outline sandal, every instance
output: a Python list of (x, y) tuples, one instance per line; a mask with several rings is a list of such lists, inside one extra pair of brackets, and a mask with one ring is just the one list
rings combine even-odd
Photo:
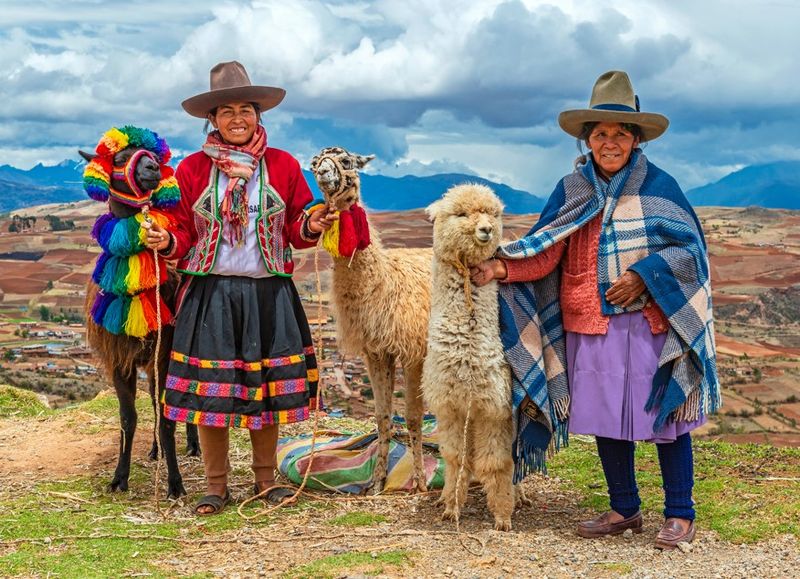
[[(276, 487), (267, 492), (266, 495), (260, 497), (263, 501), (278, 504), (282, 503), (284, 500), (293, 496), (294, 492), (290, 489), (283, 487)], [(253, 491), (255, 496), (259, 495), (262, 492), (259, 488), (258, 483), (255, 483)]]
[[(231, 500), (231, 496), (229, 490), (226, 489), (225, 496), (221, 497), (217, 495), (209, 494), (200, 499), (195, 506), (195, 514), (199, 516), (205, 516), (219, 514)], [(202, 507), (212, 507), (213, 510), (208, 512), (202, 512), (198, 509)]]

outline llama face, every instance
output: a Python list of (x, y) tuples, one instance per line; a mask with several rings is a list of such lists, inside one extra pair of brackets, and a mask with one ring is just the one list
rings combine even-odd
[[(135, 185), (143, 192), (149, 192), (155, 189), (158, 185), (161, 179), (161, 174), (159, 164), (152, 154), (140, 154), (138, 158), (133, 160), (135, 164), (131, 173), (135, 181)], [(124, 168), (133, 156), (143, 150), (132, 147), (129, 147), (117, 153), (114, 157), (114, 168)], [(125, 191), (129, 190), (133, 190), (126, 181), (125, 177), (119, 179), (116, 170), (111, 182), (111, 186), (117, 189)]]
[(477, 184), (466, 184), (453, 187), (438, 201), (428, 207), (427, 211), (434, 223), (434, 252), (438, 258), (447, 261), (459, 261), (468, 267), (492, 257), (502, 238), (502, 218), (503, 204), (490, 188)]
[(374, 155), (364, 156), (351, 153), (340, 147), (330, 147), (324, 149), (312, 159), (311, 168), (320, 189), (323, 193), (327, 204), (337, 210), (346, 210), (360, 200), (360, 181), (358, 171), (374, 158)]

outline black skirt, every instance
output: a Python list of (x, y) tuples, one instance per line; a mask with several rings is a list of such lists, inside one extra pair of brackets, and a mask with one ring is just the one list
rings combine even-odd
[(210, 426), (261, 429), (266, 425), (292, 423), (307, 419), (317, 392), (318, 374), (311, 333), (298, 293), (290, 278), (280, 277), (257, 278), (209, 275), (190, 279), (176, 319), (176, 326), (164, 396), (164, 415), (171, 420)]

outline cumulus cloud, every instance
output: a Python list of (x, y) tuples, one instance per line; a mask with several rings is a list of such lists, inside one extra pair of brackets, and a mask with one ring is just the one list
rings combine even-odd
[(800, 124), (796, 112), (800, 95), (795, 59), (800, 43), (795, 31), (800, 8), (788, 2), (618, 0), (612, 6), (588, 0), (442, 0), (370, 1), (308, 0), (196, 1), (189, 5), (173, 0), (156, 3), (134, 0), (123, 4), (86, 0), (71, 2), (68, 10), (57, 0), (33, 0), (5, 7), (0, 32), (0, 100), (0, 151), (4, 162), (24, 166), (39, 161), (58, 162), (63, 151), (94, 144), (100, 134), (113, 124), (142, 124), (166, 136), (177, 152), (195, 150), (202, 140), (201, 123), (182, 112), (179, 102), (208, 88), (208, 71), (216, 62), (236, 59), (245, 63), (254, 83), (284, 86), (288, 92), (284, 104), (266, 115), (271, 142), (307, 161), (320, 147), (336, 144), (379, 155), (370, 169), (392, 174), (456, 170), (475, 173), (544, 195), (570, 166), (575, 153), (573, 141), (558, 129), (555, 119), (559, 110), (586, 106), (593, 81), (603, 70), (622, 69), (629, 71), (645, 110), (661, 111), (672, 119), (671, 131), (648, 148), (648, 154), (674, 173), (685, 187), (700, 184), (742, 164), (800, 157), (796, 137)]

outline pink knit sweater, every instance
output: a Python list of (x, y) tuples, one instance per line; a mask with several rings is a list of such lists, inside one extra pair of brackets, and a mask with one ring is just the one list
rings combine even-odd
[[(503, 282), (517, 282), (538, 280), (549, 274), (561, 263), (561, 274), (560, 299), (564, 329), (571, 332), (585, 334), (607, 334), (608, 317), (602, 313), (597, 277), (597, 260), (602, 221), (601, 213), (569, 237), (535, 256), (519, 260), (503, 259), (509, 275)], [(643, 312), (654, 334), (667, 332), (668, 320), (660, 308), (653, 300), (648, 300)]]

